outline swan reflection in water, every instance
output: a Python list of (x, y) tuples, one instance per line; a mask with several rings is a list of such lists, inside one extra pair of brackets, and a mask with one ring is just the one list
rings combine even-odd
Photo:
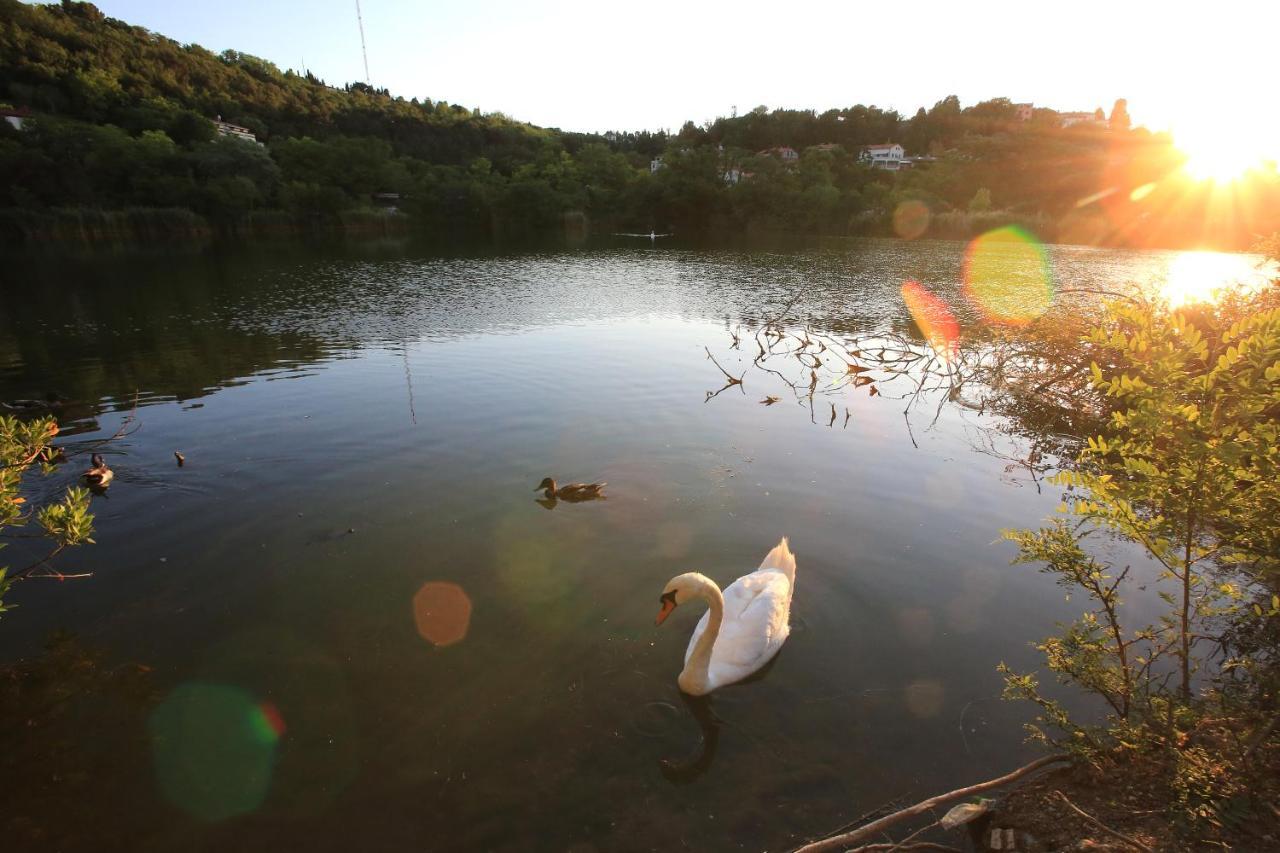
[[(749, 733), (718, 716), (712, 706), (712, 695), (695, 696), (679, 691), (679, 695), (684, 705), (697, 723), (699, 730), (699, 739), (696, 747), (689, 755), (682, 759), (663, 758), (658, 761), (660, 771), (667, 780), (675, 784), (685, 784), (695, 781), (710, 769), (716, 755), (721, 727), (737, 728), (739, 734), (746, 734), (748, 738), (752, 737)], [(782, 651), (763, 667), (739, 683), (743, 685), (757, 682), (767, 678), (782, 655)]]
[(695, 696), (680, 692), (680, 698), (697, 722), (700, 731), (698, 745), (692, 753), (683, 759), (659, 759), (659, 766), (661, 773), (667, 780), (677, 784), (684, 784), (694, 781), (705, 773), (711, 766), (717, 749), (721, 722), (711, 707), (711, 699), (709, 695)]

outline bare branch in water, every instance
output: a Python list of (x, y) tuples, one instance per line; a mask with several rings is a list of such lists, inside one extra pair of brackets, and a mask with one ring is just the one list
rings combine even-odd
[[(1078, 307), (1064, 306), (1054, 314), (1042, 317), (1032, 327), (1016, 330), (989, 329), (948, 344), (944, 352), (914, 333), (879, 330), (866, 333), (814, 328), (812, 324), (788, 317), (798, 298), (793, 295), (779, 313), (725, 327), (730, 337), (729, 349), (738, 349), (749, 334), (757, 346), (750, 368), (772, 375), (808, 412), (816, 425), (817, 396), (827, 397), (837, 409), (850, 390), (865, 387), (869, 396), (902, 400), (904, 421), (913, 447), (919, 447), (912, 416), (926, 403), (933, 408), (926, 430), (935, 429), (948, 402), (959, 412), (967, 439), (983, 452), (1007, 460), (1013, 472), (1026, 471), (1035, 487), (1086, 435), (1093, 434), (1106, 412), (1091, 384), (1087, 361), (1082, 362), (1068, 342), (1078, 340), (1082, 320)], [(744, 380), (745, 374), (735, 377), (727, 372), (707, 347), (705, 352), (726, 379), (726, 386), (705, 396), (707, 401)], [(975, 440), (974, 432), (1006, 436), (1007, 441)], [(984, 419), (978, 425), (964, 419), (968, 411)], [(845, 427), (852, 417), (846, 404)]]
[(817, 853), (821, 851), (848, 850), (854, 843), (876, 836), (891, 826), (929, 811), (945, 803), (975, 795), (1010, 783), (1051, 764), (1070, 761), (1070, 757), (1065, 754), (1056, 754), (1041, 758), (998, 778), (935, 796), (881, 818), (851, 831), (829, 837), (804, 845), (797, 849), (796, 853)]
[(726, 384), (715, 392), (707, 391), (704, 403), (709, 401), (724, 391), (731, 387), (738, 386), (745, 396), (745, 388), (743, 384), (745, 373), (741, 376), (735, 378), (724, 369), (715, 358), (707, 347), (704, 346), (707, 356), (726, 378)]
[(745, 373), (740, 377), (735, 378), (723, 368), (711, 353), (709, 349), (704, 346), (707, 356), (724, 375), (727, 380), (729, 385), (733, 385), (742, 384)]

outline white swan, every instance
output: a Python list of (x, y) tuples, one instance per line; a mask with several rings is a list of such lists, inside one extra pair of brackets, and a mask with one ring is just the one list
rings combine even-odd
[(677, 680), (680, 689), (687, 694), (700, 696), (743, 679), (758, 671), (776, 655), (789, 634), (789, 614), (795, 578), (796, 562), (785, 537), (766, 556), (757, 570), (738, 579), (722, 592), (710, 578), (695, 572), (679, 575), (669, 580), (660, 599), (661, 609), (654, 623), (661, 625), (677, 605), (701, 597), (710, 607), (694, 629), (685, 657), (685, 665)]

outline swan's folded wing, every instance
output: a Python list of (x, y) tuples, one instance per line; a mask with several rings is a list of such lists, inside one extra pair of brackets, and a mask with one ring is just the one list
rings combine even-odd
[[(771, 574), (758, 572), (741, 577), (722, 591), (724, 610), (721, 632), (713, 650), (713, 664), (726, 637), (732, 635), (735, 631), (734, 625), (740, 622), (745, 612), (760, 595), (770, 588)], [(687, 663), (699, 639), (706, 629), (709, 621), (710, 610), (704, 612), (695, 627), (686, 650), (685, 663)]]
[[(789, 633), (790, 581), (781, 572), (762, 572), (742, 578), (741, 587), (736, 582), (726, 593), (726, 618), (713, 650), (710, 670), (713, 683), (720, 685), (734, 682), (750, 675), (766, 664), (777, 652)], [(735, 616), (730, 619), (729, 612), (734, 612)], [(731, 611), (730, 600), (735, 607)]]

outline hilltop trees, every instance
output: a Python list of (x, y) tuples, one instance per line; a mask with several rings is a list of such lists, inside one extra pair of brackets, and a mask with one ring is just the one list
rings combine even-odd
[[(217, 55), (108, 18), (87, 4), (38, 5), (0, 0), (0, 98), (34, 111), (23, 132), (0, 123), (0, 218), (19, 231), (51, 210), (151, 208), (189, 217), (182, 207), (227, 230), (258, 210), (286, 211), (295, 222), (322, 223), (389, 197), (422, 228), (511, 233), (555, 229), (569, 212), (584, 213), (602, 230), (676, 228), (685, 234), (712, 229), (769, 229), (833, 234), (890, 233), (892, 211), (904, 200), (924, 201), (934, 214), (964, 213), (984, 187), (997, 204), (982, 219), (1049, 223), (1067, 240), (1226, 243), (1280, 227), (1280, 180), (1260, 182), (1224, 235), (1206, 235), (1185, 224), (1209, 219), (1210, 193), (1151, 197), (1147, 207), (1179, 210), (1176, 221), (1124, 200), (1141, 186), (1167, 186), (1180, 161), (1167, 138), (1130, 130), (1126, 101), (1117, 100), (1109, 124), (1061, 128), (1055, 111), (1036, 108), (1028, 119), (1005, 97), (966, 106), (954, 94), (910, 115), (862, 104), (820, 112), (762, 107), (700, 125), (687, 121), (678, 132), (572, 133), (538, 127), (440, 100), (395, 97), (385, 90), (358, 82), (339, 88), (232, 49)], [(900, 141), (917, 166), (897, 173), (873, 171), (857, 157), (865, 145)], [(212, 117), (248, 127), (261, 144), (215, 136)], [(783, 145), (802, 153), (798, 162), (782, 163), (768, 152)]]
[(1109, 120), (1109, 125), (1112, 130), (1126, 131), (1130, 128), (1131, 122), (1127, 109), (1127, 99), (1120, 98), (1115, 101)]

